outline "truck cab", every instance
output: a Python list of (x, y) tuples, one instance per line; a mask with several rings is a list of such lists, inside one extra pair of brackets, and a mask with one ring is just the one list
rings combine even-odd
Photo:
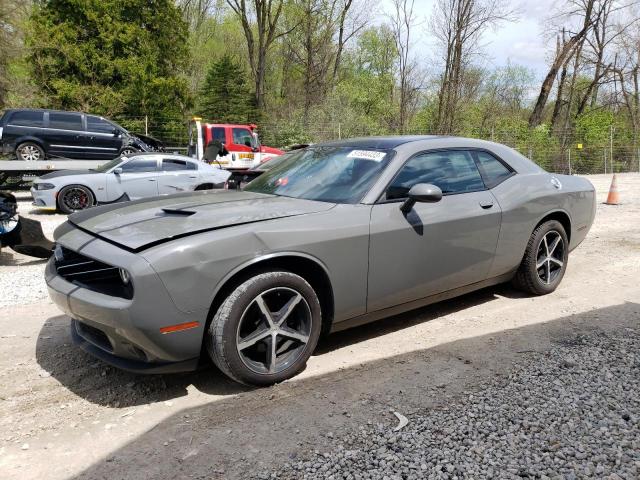
[(225, 148), (226, 154), (218, 156), (214, 163), (218, 164), (223, 168), (231, 170), (247, 170), (253, 168), (273, 156), (282, 155), (283, 151), (274, 148), (261, 145), (257, 132), (257, 126), (253, 124), (219, 124), (203, 123), (198, 117), (191, 120), (189, 127), (189, 155), (200, 160), (204, 160), (204, 151), (211, 141), (219, 141)]

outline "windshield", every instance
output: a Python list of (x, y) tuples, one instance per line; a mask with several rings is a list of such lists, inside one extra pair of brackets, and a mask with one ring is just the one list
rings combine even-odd
[(299, 151), (287, 152), (281, 155), (271, 157), (265, 162), (260, 164), (256, 169), (263, 171), (270, 170), (288, 161), (293, 157), (296, 156), (296, 157), (301, 156), (305, 152), (302, 150), (297, 150)]
[(267, 171), (245, 187), (246, 191), (328, 202), (353, 204), (359, 202), (368, 191), (388, 163), (392, 155), (387, 151), (341, 147), (311, 147), (292, 155), (285, 161)]
[(102, 173), (105, 173), (119, 164), (126, 158), (122, 157), (119, 157), (117, 158), (112, 160), (92, 170)]

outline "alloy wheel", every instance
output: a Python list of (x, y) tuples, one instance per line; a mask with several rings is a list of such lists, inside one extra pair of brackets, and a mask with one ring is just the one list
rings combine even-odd
[(261, 374), (276, 374), (282, 372), (298, 360), (303, 353), (310, 338), (312, 322), (312, 314), (308, 303), (300, 293), (293, 289), (286, 287), (279, 287), (264, 291), (253, 299), (243, 313), (238, 326), (236, 337), (236, 345), (237, 351), (243, 363), (252, 371)]
[(61, 200), (69, 210), (81, 210), (91, 206), (89, 197), (87, 193), (84, 189), (77, 187), (73, 187), (68, 189), (64, 192)]
[(41, 156), (41, 152), (36, 146), (32, 145), (25, 145), (20, 148), (18, 153), (22, 161), (36, 161), (40, 160)]
[(554, 229), (545, 234), (539, 245), (537, 253), (536, 268), (540, 281), (548, 285), (554, 282), (555, 280), (562, 271), (564, 264), (564, 242), (560, 233)]

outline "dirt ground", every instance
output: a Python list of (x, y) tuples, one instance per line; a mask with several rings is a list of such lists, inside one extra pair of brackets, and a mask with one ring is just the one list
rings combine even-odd
[[(335, 437), (348, 430), (355, 431), (369, 422), (396, 425), (392, 410), (407, 415), (448, 404), (490, 376), (508, 376), (513, 362), (522, 355), (539, 352), (583, 332), (608, 332), (640, 328), (640, 174), (617, 175), (623, 205), (603, 205), (611, 178), (603, 175), (589, 177), (598, 190), (597, 220), (584, 243), (571, 254), (567, 273), (558, 291), (546, 297), (529, 298), (506, 286), (499, 286), (334, 335), (323, 341), (304, 372), (297, 378), (268, 389), (250, 389), (236, 385), (211, 368), (188, 375), (138, 376), (114, 370), (75, 348), (69, 339), (69, 321), (46, 298), (46, 291), (16, 296), (8, 291), (12, 283), (19, 286), (24, 269), (44, 270), (44, 264), (5, 250), (0, 254), (0, 278), (9, 279), (0, 295), (0, 470), (4, 479), (131, 478), (243, 478), (263, 474), (310, 452), (330, 450)], [(32, 213), (27, 199), (19, 205), (22, 213), (45, 221), (48, 234), (62, 216)]]

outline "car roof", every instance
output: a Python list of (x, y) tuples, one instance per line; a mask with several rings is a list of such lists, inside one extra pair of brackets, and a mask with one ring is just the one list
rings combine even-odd
[(128, 156), (124, 155), (122, 156), (130, 160), (137, 157), (152, 156), (163, 156), (163, 158), (174, 158), (178, 159), (185, 160), (197, 163), (202, 163), (207, 164), (204, 162), (202, 162), (192, 157), (180, 154), (177, 154), (166, 152), (151, 151), (153, 152), (138, 152), (134, 154)]
[(399, 135), (397, 136), (383, 136), (363, 137), (332, 141), (320, 143), (312, 146), (323, 146), (340, 147), (361, 148), (388, 149), (393, 149), (401, 145), (418, 141), (431, 140), (446, 138), (446, 136), (430, 135)]
[(112, 123), (114, 122), (99, 114), (85, 112), (83, 111), (76, 111), (62, 110), (42, 108), (12, 108), (3, 110), (4, 113), (9, 113), (26, 111), (37, 112), (43, 112), (64, 113), (81, 114), (97, 117), (108, 121)]

